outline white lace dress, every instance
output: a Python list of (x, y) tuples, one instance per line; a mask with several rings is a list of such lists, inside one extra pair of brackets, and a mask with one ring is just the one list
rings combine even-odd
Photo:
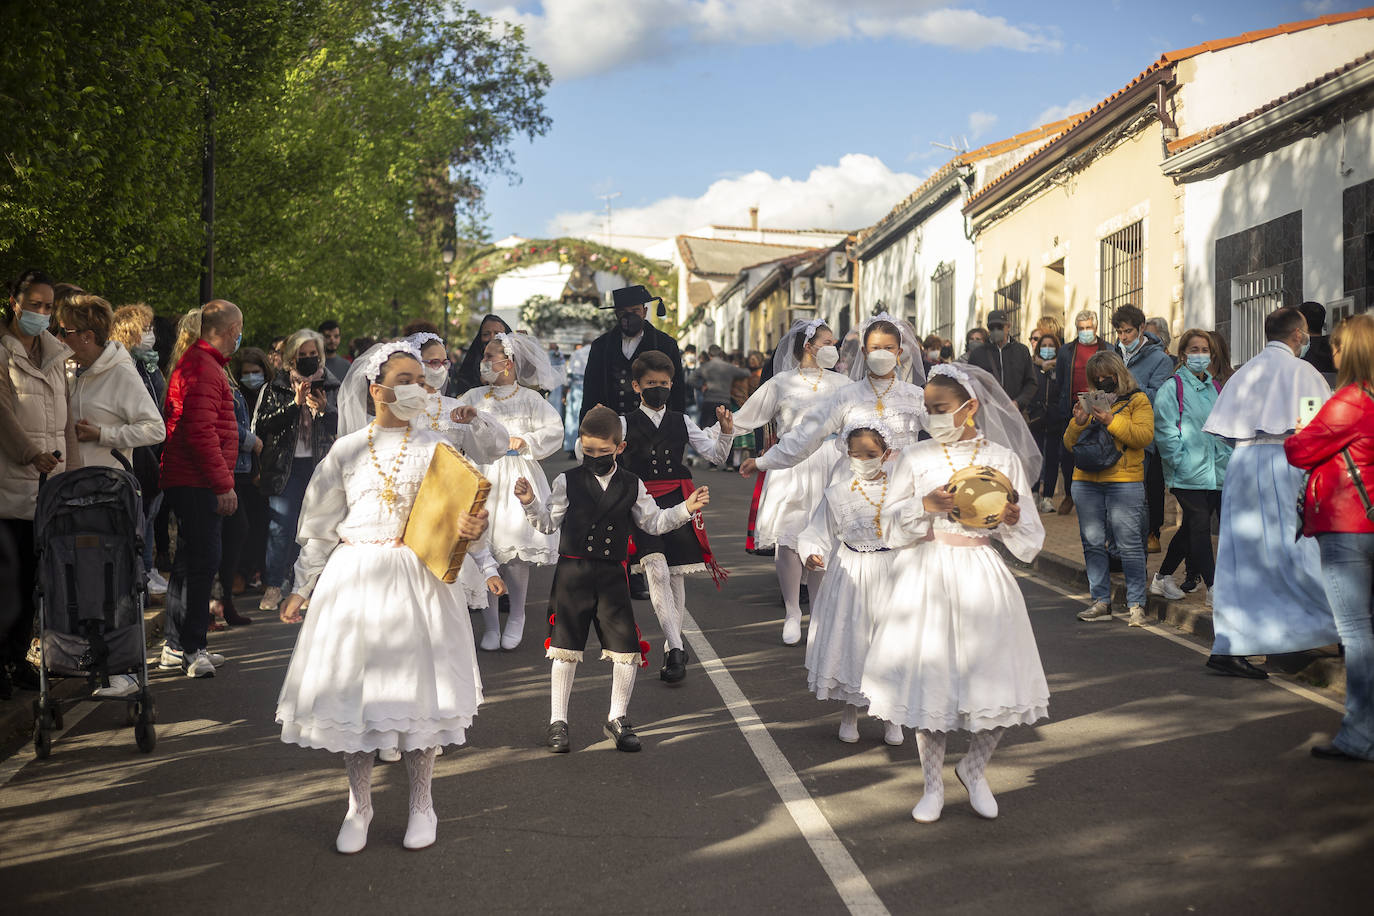
[[(989, 542), (970, 544), (964, 538), (998, 537), (1015, 556), (1027, 562), (1039, 552), (1045, 535), (1021, 461), (1008, 449), (980, 438), (948, 446), (949, 458), (938, 442), (926, 441), (902, 453), (896, 475), (911, 492), (900, 524), (890, 533), (894, 538), (932, 536), (905, 550), (893, 584), (891, 605), (876, 626), (861, 685), (872, 715), (914, 728), (935, 731), (976, 731), (1035, 722), (1048, 716), (1048, 689), (1024, 600), (1015, 578)], [(1021, 498), (1022, 513), (1018, 525), (987, 530), (970, 528), (926, 512), (920, 498), (948, 481), (954, 471), (973, 464), (994, 466), (1011, 480)]]
[(295, 590), (312, 600), (292, 655), (275, 713), (285, 742), (342, 753), (392, 748), (407, 750), (461, 744), (483, 698), (470, 621), (461, 587), (440, 581), (399, 538), (439, 437), (434, 432), (413, 429), (400, 457), (406, 429), (373, 428), (376, 460), (386, 474), (396, 467), (393, 484), (398, 499), (390, 509), (382, 499), (383, 483), (369, 452), (367, 428), (338, 439), (314, 473), (305, 497), (297, 536), (302, 549), (294, 571)]
[(477, 416), (468, 424), (454, 423), (451, 418), (453, 410), (461, 404), (459, 400), (432, 392), (423, 411), (410, 422), (415, 429), (426, 429), (437, 432), (475, 463), (481, 465), (495, 461), (507, 451), (510, 435), (501, 423), (497, 421), (486, 411), (480, 408)]
[[(778, 545), (796, 549), (799, 535), (809, 522), (813, 510), (820, 501), (830, 472), (843, 453), (831, 437), (794, 466), (768, 471), (765, 476), (755, 523), (755, 543), (760, 549)], [(850, 384), (848, 377), (832, 371), (812, 368), (789, 370), (772, 377), (762, 385), (733, 416), (736, 433), (751, 431), (773, 421), (779, 438), (798, 426), (807, 410), (835, 391)]]
[(490, 514), (490, 526), (486, 541), (492, 554), (500, 565), (518, 561), (534, 565), (551, 565), (557, 562), (557, 535), (544, 535), (525, 522), (523, 508), (514, 495), (514, 483), (522, 476), (527, 478), (541, 502), (548, 500), (549, 484), (539, 462), (561, 450), (563, 435), (562, 420), (556, 409), (534, 390), (512, 385), (498, 387), (483, 386), (469, 390), (457, 402), (488, 414), (507, 429), (508, 436), (524, 439), (525, 445), (516, 453), (510, 452), (482, 466), (482, 472), (492, 484), (487, 504)]
[[(798, 551), (803, 559), (813, 554), (824, 557), (825, 573), (820, 589), (812, 596), (805, 662), (808, 673), (808, 687), (820, 700), (835, 699), (859, 706), (869, 705), (862, 688), (863, 674), (874, 627), (890, 605), (896, 565), (905, 551), (888, 548), (875, 520), (878, 509), (872, 504), (882, 502), (882, 529), (892, 526), (903, 508), (890, 490), (883, 500), (881, 481), (861, 481), (867, 500), (851, 486), (854, 478), (846, 464), (837, 468), (810, 523), (799, 538)], [(887, 464), (886, 473), (892, 473), (892, 463)]]
[[(832, 390), (827, 397), (809, 404), (805, 413), (788, 432), (780, 436), (780, 440), (757, 460), (758, 468), (768, 471), (794, 467), (813, 454), (829, 438), (839, 433), (853, 420), (880, 418), (893, 433), (894, 441), (887, 444), (892, 448), (901, 449), (916, 443), (926, 415), (923, 388), (895, 378), (880, 382), (866, 377)], [(845, 453), (844, 443), (837, 443), (837, 458)]]

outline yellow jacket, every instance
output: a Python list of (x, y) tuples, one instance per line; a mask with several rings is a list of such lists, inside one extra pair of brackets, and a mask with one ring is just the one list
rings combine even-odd
[[(1154, 414), (1149, 398), (1141, 391), (1135, 391), (1126, 401), (1117, 403), (1112, 409), (1113, 417), (1107, 428), (1123, 453), (1121, 459), (1110, 468), (1095, 473), (1074, 468), (1073, 480), (1101, 483), (1134, 482), (1144, 480), (1144, 450), (1154, 439)], [(1071, 449), (1086, 428), (1070, 417), (1063, 439), (1064, 447)]]

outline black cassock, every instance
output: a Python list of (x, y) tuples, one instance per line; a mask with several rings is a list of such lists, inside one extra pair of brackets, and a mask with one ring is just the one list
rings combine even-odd
[(583, 398), (579, 420), (595, 405), (603, 404), (625, 417), (640, 407), (640, 397), (632, 389), (631, 365), (634, 359), (645, 352), (657, 350), (665, 354), (674, 364), (673, 384), (667, 405), (668, 409), (680, 412), (684, 411), (686, 390), (679, 348), (675, 340), (645, 322), (641, 340), (630, 358), (625, 357), (622, 347), (623, 336), (617, 326), (595, 340), (590, 346), (583, 385)]

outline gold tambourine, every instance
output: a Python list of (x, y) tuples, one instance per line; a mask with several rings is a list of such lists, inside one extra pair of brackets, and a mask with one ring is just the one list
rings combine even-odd
[(414, 551), (435, 576), (448, 583), (454, 582), (458, 577), (469, 542), (459, 537), (455, 522), (461, 513), (474, 514), (483, 508), (490, 490), (490, 484), (473, 463), (445, 441), (436, 445), (432, 458), (411, 510), (403, 536), (403, 543)]
[(997, 526), (1000, 522), (1002, 512), (1008, 502), (1017, 503), (1018, 497), (1012, 483), (1001, 471), (989, 466), (973, 465), (954, 472), (945, 489), (954, 496), (954, 506), (949, 514), (950, 518), (967, 527), (985, 529)]

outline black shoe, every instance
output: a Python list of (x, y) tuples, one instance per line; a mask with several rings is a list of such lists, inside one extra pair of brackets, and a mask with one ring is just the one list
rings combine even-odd
[(510, 610), (510, 600), (508, 594), (502, 594), (498, 600), (498, 613), (504, 613), (509, 614)]
[(641, 750), (641, 745), (640, 741), (633, 731), (631, 723), (627, 716), (623, 716), (607, 722), (603, 729), (604, 734), (615, 741), (616, 750), (627, 752), (637, 752)]
[(1253, 679), (1265, 679), (1269, 677), (1268, 673), (1249, 662), (1245, 657), (1239, 656), (1215, 655), (1210, 656), (1206, 664), (1209, 669), (1225, 675)]
[(1186, 595), (1196, 590), (1200, 582), (1200, 577), (1190, 573), (1179, 587)]
[(1311, 747), (1311, 755), (1316, 758), (1326, 760), (1333, 760), (1351, 762), (1367, 762), (1360, 758), (1348, 754), (1331, 744), (1326, 745), (1319, 745)]
[(562, 720), (549, 723), (546, 734), (546, 744), (552, 753), (568, 753), (570, 749), (570, 739), (568, 723)]
[(642, 573), (631, 573), (629, 576), (629, 585), (632, 598), (638, 600), (648, 600), (650, 596), (645, 575)]
[(809, 590), (807, 584), (803, 584), (800, 586), (799, 597), (799, 604), (805, 606), (809, 606)]
[(251, 625), (253, 622), (252, 618), (237, 612), (234, 608), (226, 606), (224, 609), (224, 619), (227, 624), (232, 627)]
[(762, 557), (770, 557), (775, 556), (776, 549), (773, 545), (768, 547), (760, 548), (756, 548), (752, 551), (747, 551), (754, 555)]
[(665, 657), (665, 661), (660, 672), (660, 679), (670, 684), (677, 684), (685, 678), (688, 655), (684, 649), (669, 649)]

